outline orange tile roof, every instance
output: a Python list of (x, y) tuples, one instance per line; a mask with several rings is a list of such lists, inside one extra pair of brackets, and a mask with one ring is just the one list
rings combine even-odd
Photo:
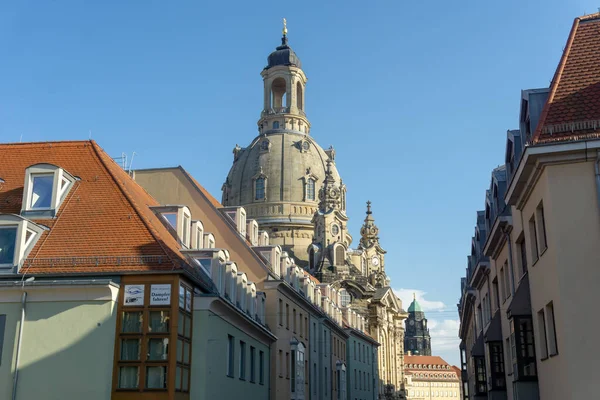
[(575, 19), (565, 48), (551, 85), (548, 100), (542, 112), (539, 123), (533, 138), (534, 143), (538, 143), (580, 139), (600, 136), (600, 12)]
[(39, 219), (33, 221), (48, 227), (31, 251), (21, 272), (30, 274), (61, 273), (88, 273), (174, 270), (181, 268), (194, 272), (180, 251), (180, 245), (150, 208), (159, 204), (120, 167), (93, 141), (58, 142), (0, 144), (0, 177), (5, 181), (0, 190), (0, 213), (20, 214), (23, 193), (26, 167), (40, 163), (49, 163), (62, 168), (78, 179), (59, 208), (55, 219)]
[(404, 355), (404, 365), (412, 364), (433, 365), (450, 365), (439, 356), (412, 356)]

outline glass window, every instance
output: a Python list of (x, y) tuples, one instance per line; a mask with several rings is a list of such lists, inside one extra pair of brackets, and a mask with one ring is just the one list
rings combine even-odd
[(136, 361), (140, 360), (140, 346), (141, 342), (139, 338), (133, 339), (121, 339), (121, 350), (120, 361)]
[(307, 200), (315, 200), (315, 180), (311, 178), (310, 177), (307, 181), (306, 188), (306, 194)]
[(279, 123), (278, 121), (274, 121), (273, 124), (273, 129), (279, 129)]
[(260, 177), (256, 179), (255, 184), (255, 199), (257, 200), (261, 200), (265, 198), (265, 179), (264, 177)]
[(32, 175), (32, 187), (33, 187), (30, 207), (35, 209), (36, 208), (50, 208), (51, 204), (53, 187), (54, 175), (52, 174), (46, 174), (42, 175)]
[(142, 333), (143, 314), (140, 310), (139, 312), (123, 312), (122, 327), (122, 333)]
[(167, 220), (172, 227), (176, 229), (177, 227), (177, 213), (162, 213), (163, 217)]
[(149, 311), (149, 333), (169, 333), (170, 312), (168, 311)]
[(251, 346), (250, 349), (250, 382), (255, 382), (255, 348)]
[(234, 337), (230, 335), (228, 335), (228, 362), (227, 375), (231, 377), (235, 376), (234, 375)]
[(183, 243), (187, 245), (190, 226), (190, 218), (186, 215), (184, 215), (183, 218), (183, 235), (182, 239)]
[(180, 339), (178, 339), (177, 344), (177, 353), (176, 358), (177, 362), (183, 362), (183, 341)]
[(146, 388), (153, 389), (166, 389), (167, 387), (166, 383), (167, 383), (167, 366), (147, 366), (146, 369)]
[(259, 353), (259, 384), (264, 384), (264, 353), (265, 352), (261, 351)]
[(187, 392), (188, 390), (189, 392), (189, 369), (187, 368), (183, 368), (182, 371), (182, 379), (183, 377), (182, 384), (182, 390)]
[(147, 359), (152, 361), (163, 360), (167, 360), (168, 354), (168, 350), (169, 338), (150, 338), (148, 341), (148, 350)]
[(122, 389), (133, 389), (138, 388), (139, 382), (139, 368), (136, 366), (124, 366), (119, 368), (119, 378), (118, 387)]
[(240, 341), (240, 349), (239, 370), (239, 378), (241, 379), (245, 379), (246, 377), (245, 375), (246, 357), (245, 351), (246, 347), (246, 343), (242, 341)]
[(15, 248), (16, 244), (17, 228), (16, 226), (12, 227), (0, 227), (0, 264), (13, 264), (14, 260)]

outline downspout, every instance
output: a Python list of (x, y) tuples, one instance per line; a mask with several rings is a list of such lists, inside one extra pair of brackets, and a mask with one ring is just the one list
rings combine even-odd
[(514, 271), (513, 268), (513, 259), (512, 244), (510, 238), (510, 236), (507, 230), (503, 230), (503, 232), (507, 241), (508, 245), (508, 250), (509, 254), (508, 258), (509, 268), (510, 277), (511, 289), (511, 295), (514, 295), (515, 291)]
[(598, 208), (600, 211), (600, 151), (597, 151), (596, 159), (595, 164), (595, 172), (596, 186), (597, 194)]
[(21, 304), (22, 303), (21, 317), (19, 329), (19, 333), (16, 353), (15, 368), (14, 378), (13, 383), (12, 400), (16, 400), (17, 394), (17, 389), (19, 366), (21, 345), (22, 343), (23, 327), (25, 319), (25, 308), (27, 296), (27, 292), (23, 291)]

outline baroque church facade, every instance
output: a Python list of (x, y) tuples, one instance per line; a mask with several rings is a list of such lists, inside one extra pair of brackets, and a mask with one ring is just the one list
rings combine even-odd
[(311, 126), (305, 111), (305, 91), (307, 80), (299, 58), (288, 44), (287, 31), (284, 27), (282, 42), (268, 57), (268, 63), (261, 73), (264, 84), (263, 108), (258, 123), (258, 134), (246, 148), (236, 145), (233, 151), (234, 161), (222, 189), (222, 205), (227, 206), (244, 206), (249, 218), (255, 219), (268, 233), (272, 244), (277, 244), (295, 259), (296, 263), (324, 283), (329, 283), (342, 293), (342, 306), (350, 308), (366, 318), (370, 335), (380, 343), (378, 364), (380, 394), (395, 392), (400, 398), (404, 397), (404, 321), (408, 315), (402, 308), (401, 300), (393, 293), (385, 269), (385, 251), (379, 243), (379, 234), (369, 201), (357, 248), (351, 248), (353, 239), (348, 230), (348, 217), (346, 213), (346, 188), (336, 167), (334, 148), (323, 150), (310, 134)]

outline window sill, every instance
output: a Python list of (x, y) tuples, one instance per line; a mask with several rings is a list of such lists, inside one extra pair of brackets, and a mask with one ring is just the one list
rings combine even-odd
[(232, 378), (233, 380), (234, 376), (232, 375), (227, 374), (226, 376), (229, 378)]
[(550, 358), (547, 356), (540, 358), (541, 363), (542, 362), (547, 360)]
[(548, 247), (546, 246), (539, 254), (538, 258), (542, 258), (540, 257), (547, 251)]
[(559, 354), (557, 351), (556, 353), (550, 354), (549, 357), (551, 358), (559, 355)]
[(246, 380), (245, 378), (241, 378), (240, 376), (239, 380), (243, 381), (247, 381)]
[(535, 267), (535, 266), (539, 260), (539, 254), (538, 257), (533, 261), (531, 266), (532, 268)]

